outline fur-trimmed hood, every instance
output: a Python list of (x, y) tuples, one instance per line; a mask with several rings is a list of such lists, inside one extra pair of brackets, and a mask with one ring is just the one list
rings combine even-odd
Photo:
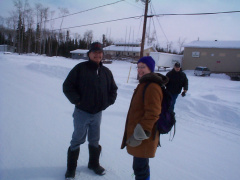
[(153, 82), (161, 85), (166, 85), (168, 83), (169, 79), (168, 77), (163, 75), (159, 73), (149, 73), (145, 75), (140, 78), (139, 83), (149, 82)]

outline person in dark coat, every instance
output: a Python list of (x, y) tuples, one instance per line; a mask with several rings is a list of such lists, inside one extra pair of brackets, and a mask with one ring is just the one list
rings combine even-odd
[(75, 105), (75, 109), (73, 114), (74, 130), (72, 135), (72, 139), (70, 143), (70, 147), (68, 148), (67, 165), (67, 170), (65, 174), (65, 178), (74, 178), (77, 165), (77, 162), (80, 150), (80, 145), (86, 141), (86, 136), (88, 136), (89, 148), (89, 159), (88, 168), (92, 170), (99, 175), (105, 175), (105, 170), (99, 163), (99, 158), (102, 147), (99, 145), (100, 135), (100, 127), (102, 116), (102, 111), (115, 102), (117, 95), (117, 87), (114, 80), (113, 76), (110, 70), (102, 64), (103, 52), (102, 44), (97, 42), (93, 42), (90, 46), (88, 53), (89, 60), (78, 64), (70, 71), (68, 75), (63, 84), (63, 91), (66, 96), (71, 103)]
[[(180, 64), (179, 62), (175, 63), (174, 68), (165, 75), (169, 78), (169, 81), (166, 86), (168, 91), (171, 93), (173, 100), (172, 106), (172, 110), (174, 110), (174, 108), (176, 101), (177, 98), (180, 93), (183, 97), (185, 96), (188, 89), (188, 79), (185, 73), (181, 70)], [(183, 88), (183, 92), (182, 89), (182, 87)], [(181, 92), (182, 91), (182, 94)]]
[[(168, 82), (168, 78), (160, 74), (154, 73), (155, 66), (155, 62), (151, 56), (146, 56), (141, 58), (138, 62), (137, 67), (138, 67), (139, 83), (133, 94), (128, 113), (126, 120), (125, 129), (121, 147), (121, 149), (127, 147), (127, 152), (133, 156), (133, 168), (136, 180), (149, 180), (150, 178), (149, 158), (155, 157), (155, 153), (158, 145), (159, 139), (159, 133), (156, 129), (156, 123), (158, 119), (162, 109), (161, 104), (163, 97), (163, 93), (161, 88), (159, 84), (164, 85)], [(144, 94), (144, 87), (149, 83), (146, 89)]]

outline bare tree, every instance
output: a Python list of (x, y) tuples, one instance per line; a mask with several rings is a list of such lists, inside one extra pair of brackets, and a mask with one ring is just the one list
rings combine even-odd
[(59, 8), (60, 12), (60, 16), (62, 17), (62, 21), (61, 22), (59, 31), (58, 40), (56, 51), (56, 56), (58, 55), (57, 51), (58, 53), (58, 48), (60, 41), (62, 37), (62, 33), (61, 30), (64, 18), (68, 13), (69, 15), (69, 12), (67, 8)]
[(185, 37), (182, 41), (181, 38), (179, 38), (178, 41), (179, 50), (179, 54), (181, 54), (183, 46), (186, 40), (186, 39)]
[(9, 34), (12, 38), (13, 45), (16, 49), (16, 33), (18, 21), (18, 16), (16, 11), (13, 11), (9, 14), (11, 14), (11, 16), (5, 19), (7, 20), (5, 21), (8, 29), (10, 30), (9, 33)]
[(32, 8), (31, 10), (30, 6), (26, 11), (26, 15), (27, 27), (27, 33), (28, 31), (27, 38), (27, 52), (30, 53), (31, 51), (32, 38), (33, 34), (33, 25), (34, 21), (33, 16), (34, 18), (33, 13), (34, 15), (33, 10)]
[(46, 40), (46, 23), (48, 18), (49, 12), (49, 8), (44, 8), (42, 9), (43, 13), (43, 19), (44, 23), (43, 36), (43, 54), (47, 53), (46, 52), (46, 46), (45, 48)]
[(4, 25), (4, 19), (1, 15), (0, 17), (0, 27), (3, 27)]
[[(147, 42), (148, 45), (152, 45), (155, 41), (156, 43), (156, 37), (155, 39), (156, 35), (156, 31), (153, 31), (153, 33), (148, 33), (146, 34)], [(151, 35), (150, 36), (150, 34), (151, 34)]]
[(84, 39), (87, 44), (88, 48), (91, 43), (93, 38), (93, 31), (91, 30), (87, 30), (84, 34)]
[(38, 28), (36, 32), (36, 33), (40, 33), (38, 34), (36, 34), (35, 37), (35, 52), (39, 52), (37, 53), (41, 54), (41, 50), (42, 34), (42, 30), (43, 14), (43, 5), (39, 3), (35, 4), (35, 5), (37, 20), (37, 28)]
[(174, 43), (170, 42), (167, 42), (167, 52), (170, 53), (172, 52), (172, 44)]
[(52, 44), (52, 40), (54, 36), (53, 33), (54, 25), (55, 21), (53, 20), (52, 20), (54, 16), (55, 12), (56, 11), (51, 11), (50, 14), (51, 19), (50, 22), (51, 33), (50, 38), (48, 45), (48, 47), (49, 55), (52, 56), (52, 51), (53, 49)]
[(21, 0), (14, 0), (13, 2), (16, 9), (17, 9), (18, 23), (18, 27), (17, 27), (18, 29), (17, 34), (18, 32), (17, 37), (18, 37), (17, 40), (17, 45), (18, 45), (17, 49), (19, 54), (21, 53), (21, 48), (22, 50), (21, 43), (21, 31), (22, 21), (21, 17), (22, 19), (23, 9), (23, 4)]
[[(30, 39), (30, 40), (25, 40), (30, 38), (31, 36), (32, 26), (34, 22), (33, 17), (33, 11), (30, 6), (28, 2), (28, 0), (25, 0), (24, 5), (23, 3), (22, 16), (22, 26), (21, 37), (22, 43), (21, 41), (22, 51), (25, 52), (30, 52), (31, 43), (31, 38)], [(26, 28), (28, 33), (26, 36), (25, 32), (25, 30)], [(29, 33), (30, 31), (30, 35)]]

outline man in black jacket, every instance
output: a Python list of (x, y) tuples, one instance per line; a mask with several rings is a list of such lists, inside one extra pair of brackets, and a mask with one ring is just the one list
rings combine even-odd
[[(172, 110), (174, 110), (174, 106), (176, 102), (176, 100), (180, 92), (183, 97), (185, 96), (188, 89), (188, 80), (186, 74), (183, 72), (182, 71), (180, 67), (180, 63), (178, 61), (176, 64), (175, 62), (174, 68), (169, 72), (165, 75), (169, 78), (169, 81), (166, 86), (167, 86), (167, 90), (171, 93), (173, 100), (172, 106)], [(182, 87), (183, 88), (183, 92), (182, 89)], [(182, 94), (181, 92), (182, 91)]]
[(74, 122), (74, 130), (69, 149), (68, 147), (67, 170), (64, 178), (74, 178), (77, 165), (77, 162), (80, 150), (80, 145), (84, 143), (86, 139), (86, 136), (88, 136), (89, 148), (89, 159), (88, 168), (92, 170), (99, 175), (105, 175), (105, 170), (99, 163), (99, 158), (101, 150), (101, 146), (99, 145), (100, 135), (100, 127), (102, 115), (102, 111), (115, 102), (117, 95), (117, 87), (114, 80), (113, 76), (111, 72), (107, 67), (103, 66), (101, 61), (103, 57), (103, 51), (102, 44), (97, 42), (92, 43), (88, 52), (89, 61), (83, 62), (78, 64), (71, 70), (63, 84), (63, 91), (66, 96), (71, 103), (75, 105), (75, 109), (73, 114)]

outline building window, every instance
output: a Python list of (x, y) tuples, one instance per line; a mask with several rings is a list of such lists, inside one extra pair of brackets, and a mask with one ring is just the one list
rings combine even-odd
[(207, 56), (207, 52), (201, 52), (201, 56)]
[(226, 55), (226, 53), (220, 53), (219, 56), (221, 57), (225, 57)]
[(200, 57), (200, 52), (192, 52), (192, 57)]

